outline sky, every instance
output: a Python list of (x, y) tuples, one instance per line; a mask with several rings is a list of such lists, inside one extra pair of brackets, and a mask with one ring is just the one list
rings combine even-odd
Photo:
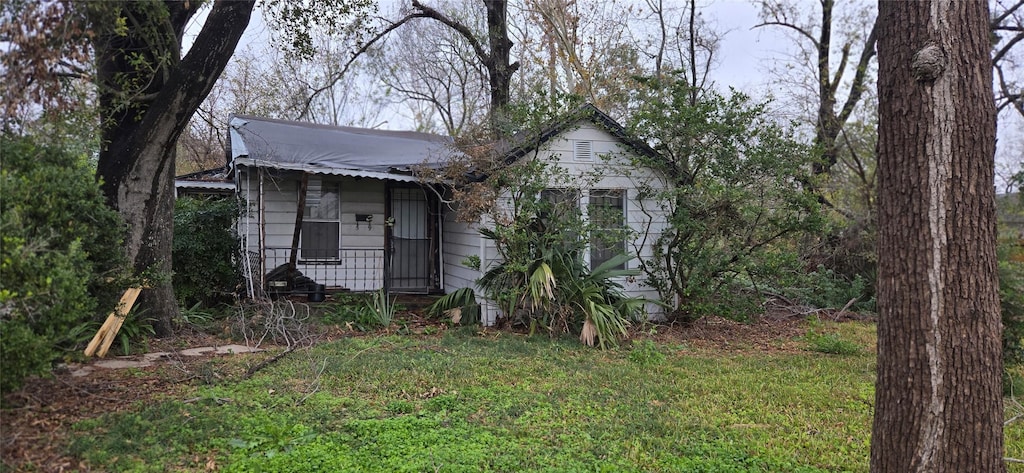
[[(779, 91), (778, 86), (772, 83), (771, 67), (785, 61), (794, 48), (794, 44), (781, 27), (754, 27), (761, 22), (759, 17), (760, 7), (750, 0), (698, 0), (699, 11), (715, 30), (723, 32), (711, 78), (720, 88), (734, 87), (756, 98), (763, 98)], [(1000, 115), (997, 150), (997, 175), (1002, 167), (1004, 172), (1008, 169), (1019, 169), (1024, 159), (1024, 119), (1014, 112), (1006, 112)], [(267, 28), (258, 6), (242, 44), (259, 44), (268, 42)], [(403, 116), (404, 111), (396, 110), (383, 115), (383, 128), (398, 129), (411, 129), (411, 122)], [(205, 12), (193, 20), (189, 31), (194, 37), (205, 18)], [(810, 12), (818, 4), (816, 0), (794, 0), (804, 3)], [(186, 37), (186, 48), (191, 39)]]

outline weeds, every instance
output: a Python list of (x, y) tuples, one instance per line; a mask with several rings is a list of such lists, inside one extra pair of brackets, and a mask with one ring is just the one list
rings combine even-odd
[(349, 294), (337, 296), (338, 302), (332, 305), (324, 314), (321, 320), (325, 323), (343, 326), (348, 329), (366, 332), (379, 328), (388, 328), (395, 320), (395, 315), (403, 307), (396, 302), (398, 298), (390, 298), (386, 290), (382, 289), (376, 292), (368, 294)]
[(427, 308), (427, 314), (431, 317), (438, 317), (442, 316), (449, 317), (453, 324), (458, 324), (469, 325), (479, 322), (481, 309), (476, 299), (476, 294), (472, 288), (467, 287), (458, 289), (440, 298)]
[(833, 333), (820, 333), (813, 329), (810, 329), (803, 339), (809, 344), (809, 349), (816, 352), (846, 356), (859, 354), (862, 348), (855, 343), (844, 339), (839, 334)]
[(322, 317), (321, 322), (342, 326), (350, 330), (357, 330), (363, 332), (371, 331), (374, 327), (374, 318), (371, 301), (363, 294), (348, 294), (334, 296), (338, 301), (329, 307)]
[(666, 356), (664, 348), (651, 340), (635, 342), (630, 350), (589, 351), (567, 337), (554, 340), (501, 333), (480, 337), (475, 330), (448, 330), (442, 337), (414, 338), (391, 336), (346, 338), (302, 351), (307, 357), (289, 357), (245, 381), (192, 386), (183, 396), (207, 401), (188, 403), (162, 401), (76, 425), (72, 451), (84, 465), (120, 471), (204, 470), (211, 461), (222, 471), (754, 471), (867, 471), (871, 408), (863, 399), (872, 393), (873, 358), (868, 356), (823, 357), (806, 354), (686, 356)]
[(385, 328), (389, 327), (394, 320), (396, 309), (396, 299), (391, 298), (386, 290), (382, 288), (374, 294), (370, 301), (367, 303), (373, 320), (374, 324), (380, 327)]
[(639, 341), (641, 340), (633, 340), (633, 348), (628, 355), (628, 359), (632, 362), (641, 366), (652, 366), (659, 365), (665, 362), (666, 358), (664, 354), (659, 351), (653, 341), (649, 340)]

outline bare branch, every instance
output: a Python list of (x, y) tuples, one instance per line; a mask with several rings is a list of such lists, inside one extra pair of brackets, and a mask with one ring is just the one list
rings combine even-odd
[(334, 87), (345, 75), (349, 70), (354, 62), (373, 47), (376, 43), (384, 38), (391, 32), (403, 25), (416, 18), (422, 18), (427, 16), (420, 13), (412, 13), (391, 24), (374, 36), (353, 53), (338, 72), (332, 75), (323, 86), (313, 89), (312, 93), (307, 97), (302, 111), (297, 118), (301, 120), (308, 117), (313, 101), (322, 93)]
[(819, 44), (817, 39), (811, 34), (809, 32), (790, 23), (779, 21), (771, 21), (767, 22), (763, 22), (752, 27), (754, 28), (758, 28), (766, 26), (780, 26), (786, 28), (792, 29), (800, 35), (806, 38), (817, 48)]
[[(1001, 60), (1009, 53), (1013, 46), (1024, 39), (1024, 32), (1016, 35), (1000, 48), (993, 56), (992, 61), (995, 63)], [(1023, 29), (1019, 31), (1024, 31)]]
[(490, 65), (493, 60), (480, 43), (471, 30), (461, 23), (452, 20), (443, 14), (432, 8), (421, 4), (418, 0), (412, 0), (412, 5), (422, 12), (420, 16), (434, 19), (450, 27), (464, 37), (469, 43), (474, 50), (479, 59), (486, 65)]
[(993, 18), (990, 24), (991, 29), (995, 30), (1000, 29), (1002, 22), (1009, 17), (1015, 14), (1017, 10), (1024, 6), (1024, 0), (1018, 0), (1018, 2), (1012, 6), (1007, 8), (1003, 13)]
[(845, 124), (850, 115), (863, 94), (869, 65), (876, 52), (878, 22), (877, 19), (873, 25), (860, 56), (849, 94), (838, 117), (839, 124)]

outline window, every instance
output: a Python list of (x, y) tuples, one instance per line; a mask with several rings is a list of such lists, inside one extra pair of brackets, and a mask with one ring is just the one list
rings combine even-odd
[(557, 226), (557, 221), (565, 222), (572, 218), (578, 217), (580, 213), (580, 191), (573, 189), (546, 189), (541, 192), (541, 201), (549, 206), (549, 208), (542, 209), (540, 217), (548, 227)]
[(590, 161), (593, 159), (592, 148), (592, 141), (577, 140), (573, 142), (574, 159), (578, 161)]
[(299, 258), (305, 260), (326, 260), (335, 261), (339, 259), (340, 239), (340, 189), (337, 183), (323, 183), (320, 178), (310, 177), (308, 182), (304, 214), (300, 238)]
[[(617, 255), (625, 253), (625, 238), (626, 234), (625, 215), (625, 193), (622, 189), (604, 190), (595, 189), (590, 191), (589, 197), (588, 216), (595, 230), (591, 235), (590, 248), (590, 260), (591, 268), (595, 268)], [(624, 264), (616, 267), (618, 269), (624, 269)]]

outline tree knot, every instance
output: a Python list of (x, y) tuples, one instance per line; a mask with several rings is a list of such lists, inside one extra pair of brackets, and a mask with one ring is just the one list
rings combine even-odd
[(918, 82), (933, 82), (946, 69), (948, 62), (946, 54), (938, 44), (933, 42), (927, 44), (913, 56), (911, 66), (911, 73)]

